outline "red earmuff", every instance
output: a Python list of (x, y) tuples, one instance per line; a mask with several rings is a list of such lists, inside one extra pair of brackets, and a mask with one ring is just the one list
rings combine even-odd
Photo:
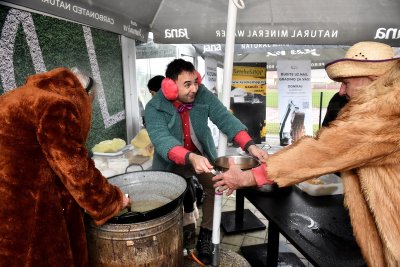
[[(171, 100), (176, 100), (178, 96), (178, 87), (174, 81), (172, 79), (168, 78), (164, 78), (161, 85), (161, 89), (166, 99)], [(200, 73), (196, 70), (196, 74), (198, 81), (197, 80), (198, 85), (200, 85), (202, 80)]]
[(200, 73), (196, 70), (196, 74), (198, 79), (198, 85), (200, 85), (202, 81), (202, 78)]
[(176, 100), (178, 96), (178, 87), (174, 81), (172, 79), (168, 78), (164, 78), (161, 85), (161, 89), (166, 99), (171, 100)]

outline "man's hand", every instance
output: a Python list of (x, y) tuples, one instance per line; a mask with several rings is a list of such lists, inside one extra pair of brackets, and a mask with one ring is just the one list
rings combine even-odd
[(213, 168), (213, 167), (206, 157), (204, 157), (200, 155), (194, 153), (190, 153), (189, 156), (189, 160), (191, 163), (194, 169), (197, 174), (204, 173), (210, 173)]
[(256, 182), (254, 178), (251, 170), (246, 171), (242, 171), (239, 166), (234, 163), (233, 159), (229, 159), (229, 169), (225, 172), (214, 177), (211, 179), (215, 182), (214, 189), (219, 187), (218, 191), (226, 191), (227, 189), (226, 195), (229, 196), (235, 190), (239, 188), (246, 187), (255, 186)]
[(257, 158), (262, 162), (265, 163), (268, 158), (268, 153), (264, 150), (255, 145), (250, 145), (248, 148), (248, 150), (249, 154)]

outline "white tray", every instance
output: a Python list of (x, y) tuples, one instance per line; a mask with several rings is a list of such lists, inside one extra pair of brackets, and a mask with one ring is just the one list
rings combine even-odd
[[(283, 148), (283, 146), (271, 146), (263, 144), (257, 144), (257, 146), (258, 146), (264, 150), (267, 151), (268, 154), (273, 154)], [(246, 156), (250, 155), (244, 151), (239, 147), (236, 149), (236, 153), (240, 155)]]
[(123, 148), (115, 152), (110, 152), (112, 153), (106, 152), (93, 152), (93, 155), (96, 156), (101, 156), (112, 157), (119, 156), (123, 155), (126, 151), (134, 149), (132, 145), (128, 145)]
[(333, 195), (343, 194), (343, 185), (340, 177), (334, 174), (327, 174), (322, 176), (318, 177), (324, 184), (312, 184), (307, 182), (303, 182), (295, 185), (299, 188), (299, 189), (312, 196), (316, 196)]

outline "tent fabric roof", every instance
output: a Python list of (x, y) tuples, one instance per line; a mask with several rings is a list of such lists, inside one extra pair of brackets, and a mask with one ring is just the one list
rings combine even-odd
[[(358, 41), (373, 40), (387, 43), (393, 46), (400, 46), (400, 0), (332, 0), (328, 1), (314, 0), (243, 0), (246, 8), (237, 10), (236, 37), (236, 44), (280, 44), (351, 45)], [(187, 43), (198, 44), (225, 43), (226, 28), (229, 0), (117, 0), (113, 1), (105, 0), (74, 0), (70, 7), (66, 8), (66, 1), (18, 0), (5, 0), (7, 2), (100, 28), (112, 31), (143, 41), (147, 41), (147, 31), (153, 31), (155, 43), (168, 43), (172, 44)], [(101, 15), (111, 18), (112, 22), (108, 23), (97, 19)], [(97, 18), (88, 16), (90, 12), (97, 14)], [(82, 9), (88, 13), (82, 13)]]
[[(329, 1), (311, 0), (244, 0), (245, 8), (237, 11), (236, 36), (236, 43), (307, 44), (314, 44), (351, 45), (358, 41), (376, 39), (393, 44), (400, 44), (400, 1), (396, 0), (377, 1), (373, 0), (333, 0)], [(189, 40), (193, 43), (224, 43), (227, 18), (228, 0), (207, 0), (203, 1), (191, 0), (165, 0), (162, 5), (160, 10), (151, 26), (154, 36), (155, 42), (183, 43)], [(393, 29), (390, 33), (387, 29)]]

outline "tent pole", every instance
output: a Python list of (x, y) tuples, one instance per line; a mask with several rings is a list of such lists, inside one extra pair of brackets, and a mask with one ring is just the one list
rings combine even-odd
[[(225, 46), (224, 64), (223, 83), (222, 98), (222, 102), (229, 110), (230, 106), (230, 96), (232, 77), (232, 73), (234, 53), (235, 35), (236, 24), (237, 12), (237, 8), (233, 1), (234, 0), (229, 0), (227, 23), (226, 41)], [(226, 135), (220, 132), (218, 150), (218, 156), (222, 156), (226, 155), (227, 141)]]
[[(226, 41), (225, 45), (224, 66), (223, 91), (222, 96), (222, 102), (229, 110), (230, 102), (230, 96), (232, 76), (233, 60), (234, 47), (235, 39), (235, 33), (237, 12), (237, 8), (233, 1), (234, 0), (229, 0), (228, 12), (227, 27)], [(212, 244), (213, 248), (212, 253), (212, 260), (211, 265), (214, 267), (219, 266), (220, 262), (220, 228), (221, 220), (222, 204), (222, 200), (223, 194), (216, 189), (214, 203), (213, 231), (212, 234)], [(218, 153), (219, 156), (222, 156), (226, 154), (227, 142), (227, 137), (220, 132), (219, 140)]]
[(141, 116), (139, 108), (139, 102), (136, 75), (136, 49), (135, 40), (124, 36), (121, 36), (122, 57), (123, 69), (124, 88), (125, 102), (125, 109), (126, 125), (127, 143), (130, 143), (134, 136), (139, 132), (141, 125)]

